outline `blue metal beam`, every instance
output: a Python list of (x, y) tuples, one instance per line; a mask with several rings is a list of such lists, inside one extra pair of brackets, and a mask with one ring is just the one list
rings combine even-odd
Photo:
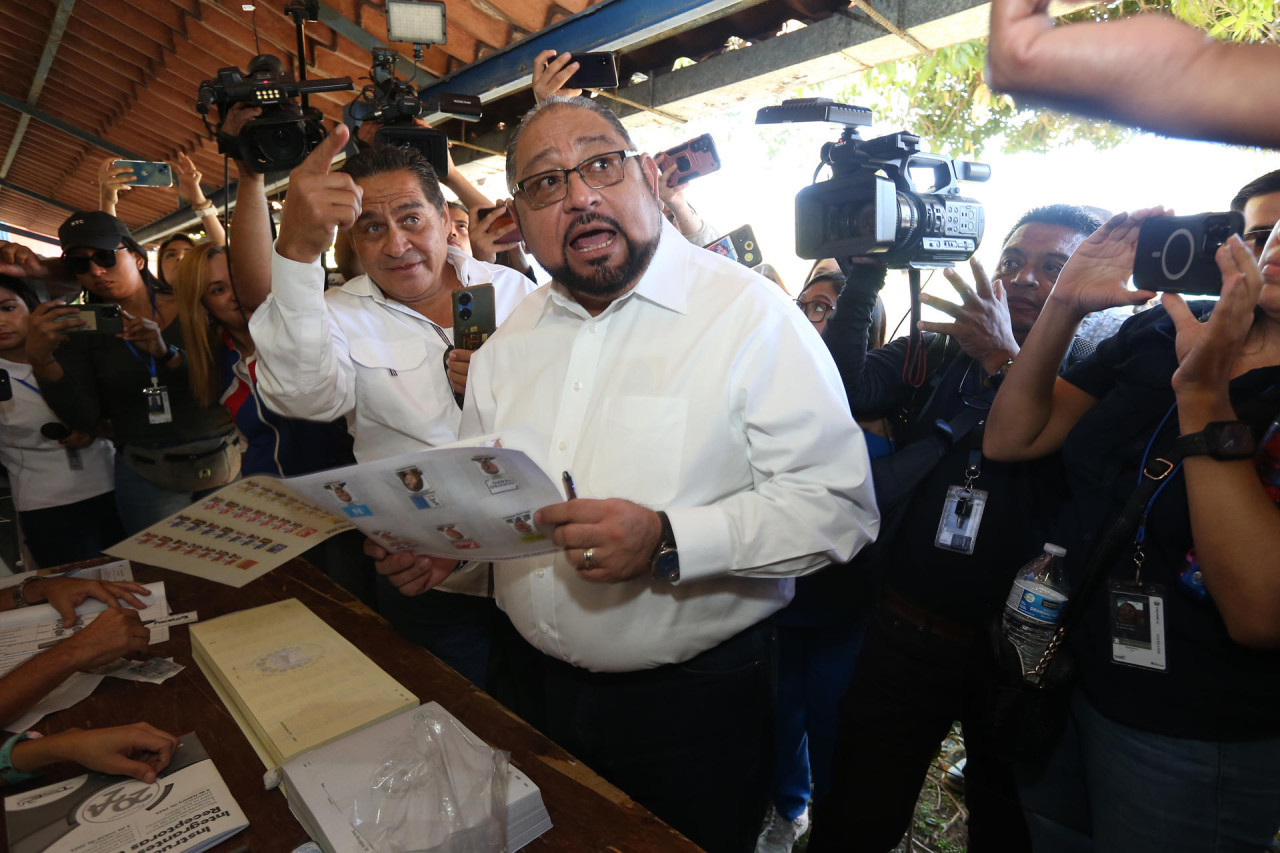
[[(37, 104), (48, 74), (70, 18), (75, 0), (60, 0), (59, 5), (54, 15), (42, 54), (37, 66), (27, 97), (27, 103), (33, 107)], [(0, 168), (0, 177), (7, 177), (30, 120), (30, 116), (22, 115)]]
[(113, 144), (102, 138), (35, 108), (23, 101), (0, 92), (0, 103), (86, 142), (118, 155), (121, 159), (140, 160), (148, 159)]
[(530, 84), (534, 57), (544, 49), (554, 49), (564, 52), (620, 50), (648, 39), (654, 35), (680, 29), (692, 22), (730, 7), (741, 6), (741, 0), (604, 0), (597, 4), (489, 55), (421, 89), (418, 97), (425, 102), (434, 102), (442, 92), (479, 95), (483, 101), (495, 100)]
[(14, 234), (39, 241), (51, 245), (56, 248), (60, 247), (59, 241), (53, 237), (13, 226), (0, 221), (0, 232), (4, 232), (10, 234)]
[(70, 212), (76, 212), (77, 208), (69, 206), (52, 198), (43, 195), (20, 186), (4, 178), (0, 178), (0, 188), (8, 189), (19, 193), (48, 205)]

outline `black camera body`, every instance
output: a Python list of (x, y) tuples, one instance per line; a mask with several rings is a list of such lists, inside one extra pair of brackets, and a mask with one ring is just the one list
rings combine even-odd
[(245, 124), (235, 138), (219, 132), (217, 136), (219, 153), (235, 157), (253, 171), (259, 173), (292, 169), (299, 165), (326, 136), (321, 113), (318, 109), (298, 105), (294, 99), (316, 93), (352, 89), (351, 78), (333, 78), (295, 82), (276, 56), (260, 55), (252, 59), (243, 75), (236, 67), (221, 68), (215, 79), (202, 82), (199, 88), (196, 109), (203, 116), (207, 116), (211, 107), (217, 106), (221, 120), (225, 121), (229, 108), (241, 102), (261, 107), (261, 115)]
[(1244, 220), (1240, 211), (1223, 212), (1181, 217), (1152, 217), (1142, 221), (1136, 246), (1133, 273), (1134, 284), (1138, 289), (1168, 292), (1213, 295), (1220, 294), (1222, 286), (1221, 272), (1215, 259), (1216, 251), (1233, 235), (1243, 232)]
[[(919, 137), (905, 131), (865, 141), (860, 138), (856, 127), (870, 124), (871, 111), (822, 99), (802, 99), (759, 110), (756, 124), (802, 121), (827, 121), (845, 125), (839, 141), (823, 144), (821, 161), (832, 168), (832, 178), (803, 188), (796, 196), (796, 254), (806, 259), (870, 257), (890, 268), (943, 268), (968, 259), (977, 251), (985, 229), (985, 213), (980, 201), (960, 195), (959, 180), (986, 181), (991, 173), (988, 166), (921, 152)], [(931, 187), (923, 193), (917, 189), (912, 173), (931, 173)]]

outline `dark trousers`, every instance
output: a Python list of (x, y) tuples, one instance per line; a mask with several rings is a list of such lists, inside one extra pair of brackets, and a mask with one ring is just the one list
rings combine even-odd
[(125, 538), (125, 532), (117, 511), (114, 492), (108, 493), (67, 505), (19, 512), (18, 517), (27, 547), (40, 568), (48, 568), (71, 562), (99, 557), (104, 549), (116, 544)]
[(486, 687), (495, 624), (505, 620), (492, 598), (432, 590), (417, 596), (405, 596), (396, 589), (385, 576), (377, 575), (378, 612), (407, 639), (423, 647), (482, 689)]
[(954, 720), (962, 722), (966, 749), (965, 796), (969, 814), (969, 850), (973, 853), (1018, 853), (1031, 848), (1010, 764), (992, 755), (989, 706), (995, 667), (984, 635), (967, 643), (922, 629), (886, 609), (883, 604), (877, 609), (842, 707), (831, 792), (816, 806), (809, 852), (883, 853), (894, 848), (907, 830), (929, 766)]
[(771, 621), (766, 621), (685, 662), (631, 673), (593, 673), (544, 655), (524, 643), (520, 667), (524, 675), (516, 708), (534, 725), (596, 772), (710, 853), (750, 853), (753, 849), (768, 802), (772, 739), (772, 713), (776, 639)]

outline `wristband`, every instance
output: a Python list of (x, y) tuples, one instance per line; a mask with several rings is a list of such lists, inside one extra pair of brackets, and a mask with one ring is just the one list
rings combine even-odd
[(30, 739), (38, 739), (41, 735), (35, 732), (22, 732), (9, 738), (0, 749), (0, 778), (7, 784), (16, 784), (36, 778), (40, 773), (31, 773), (15, 770), (12, 766), (12, 750), (17, 744)]
[(192, 210), (202, 216), (215, 212), (216, 208), (212, 201), (207, 200), (201, 205), (192, 207)]

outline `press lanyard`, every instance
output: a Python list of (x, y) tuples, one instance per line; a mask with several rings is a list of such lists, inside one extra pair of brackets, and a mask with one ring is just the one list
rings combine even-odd
[(36, 393), (37, 395), (42, 396), (41, 390), (36, 386), (22, 379), (13, 376), (14, 380)]
[[(155, 357), (148, 354), (144, 363), (147, 365), (152, 387), (156, 386), (158, 383), (157, 371)], [(137, 360), (144, 361), (142, 357), (130, 341), (125, 341), (126, 345)]]
[[(1182, 466), (1181, 459), (1162, 476), (1160, 484), (1152, 494), (1142, 512), (1134, 537), (1135, 584), (1141, 584), (1141, 573), (1145, 560), (1145, 528), (1148, 515), (1163, 490)], [(1138, 473), (1138, 482), (1141, 483), (1146, 474), (1147, 466), (1153, 446), (1170, 418), (1177, 409), (1176, 401), (1157, 426), (1146, 447)]]

